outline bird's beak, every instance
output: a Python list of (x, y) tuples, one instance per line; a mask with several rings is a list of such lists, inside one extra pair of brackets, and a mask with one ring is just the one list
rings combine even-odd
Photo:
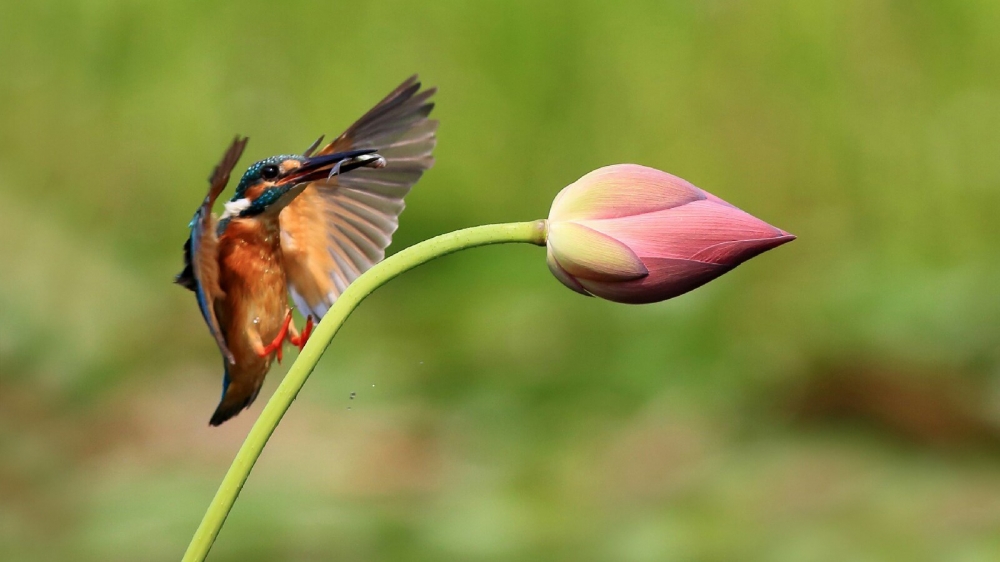
[(291, 171), (280, 180), (280, 184), (299, 184), (323, 179), (362, 167), (380, 168), (386, 165), (385, 159), (377, 153), (375, 149), (360, 149), (313, 157), (305, 159), (300, 167)]

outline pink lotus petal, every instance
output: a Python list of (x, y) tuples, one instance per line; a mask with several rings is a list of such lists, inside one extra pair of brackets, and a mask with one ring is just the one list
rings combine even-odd
[(709, 192), (702, 190), (705, 195), (707, 200), (715, 202), (728, 207), (737, 208), (730, 203), (720, 198)]
[(631, 281), (612, 283), (580, 279), (580, 284), (589, 292), (596, 296), (616, 302), (631, 304), (641, 304), (657, 302), (678, 296), (702, 285), (731, 270), (731, 267), (701, 262), (676, 259), (656, 259), (645, 260), (650, 273), (647, 277)]
[(558, 222), (549, 224), (548, 238), (551, 254), (562, 269), (574, 277), (599, 280), (619, 281), (635, 279), (646, 275), (647, 271), (639, 257), (626, 245), (613, 238), (576, 223), (570, 222)]
[(705, 198), (705, 193), (685, 180), (662, 171), (634, 164), (621, 164), (601, 168), (589, 173), (561, 191), (554, 201), (549, 218), (554, 221), (612, 218), (629, 216), (672, 208)]
[(553, 255), (551, 248), (547, 249), (547, 264), (551, 272), (559, 281), (572, 290), (585, 296), (592, 296), (578, 281), (561, 267)]
[[(788, 234), (734, 207), (707, 200), (700, 200), (678, 207), (630, 217), (611, 219), (578, 221), (579, 223), (622, 242), (642, 258), (649, 257), (691, 259), (708, 248), (722, 244), (747, 240), (758, 240), (775, 238)], [(725, 263), (726, 253), (707, 254), (721, 259), (702, 259), (716, 263)]]
[(714, 263), (722, 263), (735, 266), (766, 251), (796, 239), (795, 235), (785, 234), (771, 238), (744, 240), (722, 243), (706, 248), (692, 256), (692, 260)]

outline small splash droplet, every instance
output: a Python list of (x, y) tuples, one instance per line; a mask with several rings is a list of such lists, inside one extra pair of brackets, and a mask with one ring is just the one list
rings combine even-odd
[(348, 412), (349, 411), (352, 409), (349, 405), (347, 408)]
[(375, 384), (372, 384), (372, 388), (376, 387), (375, 386)]
[(355, 399), (356, 395), (356, 392), (351, 392), (349, 397), (351, 400)]

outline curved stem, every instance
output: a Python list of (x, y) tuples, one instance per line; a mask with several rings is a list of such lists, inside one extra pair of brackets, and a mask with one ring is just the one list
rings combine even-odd
[(472, 247), (495, 244), (520, 242), (545, 245), (545, 221), (540, 221), (477, 226), (441, 235), (407, 248), (377, 264), (352, 282), (334, 304), (317, 327), (304, 348), (262, 411), (236, 456), (195, 534), (183, 558), (184, 562), (204, 561), (263, 448), (336, 334), (353, 311), (368, 295), (400, 274), (441, 256)]

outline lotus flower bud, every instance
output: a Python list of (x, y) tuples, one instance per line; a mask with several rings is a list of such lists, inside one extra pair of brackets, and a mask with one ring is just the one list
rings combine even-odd
[(640, 165), (621, 164), (601, 168), (586, 175), (562, 190), (554, 200), (547, 223), (547, 259), (550, 270), (564, 284), (577, 292), (623, 303), (646, 303), (662, 301), (688, 292), (731, 270), (741, 263), (763, 252), (795, 239), (793, 235), (774, 227), (673, 175)]

